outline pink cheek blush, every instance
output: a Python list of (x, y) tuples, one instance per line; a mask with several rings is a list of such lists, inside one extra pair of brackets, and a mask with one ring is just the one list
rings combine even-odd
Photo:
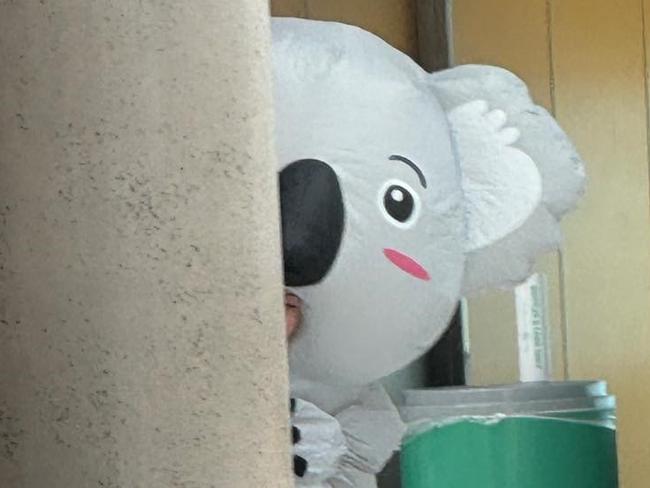
[(414, 277), (421, 280), (428, 281), (430, 280), (430, 275), (420, 264), (408, 256), (394, 249), (384, 249), (384, 254), (388, 260), (392, 262), (396, 266), (405, 272)]

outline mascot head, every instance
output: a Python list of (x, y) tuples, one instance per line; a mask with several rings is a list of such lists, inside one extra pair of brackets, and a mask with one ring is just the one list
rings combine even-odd
[(335, 385), (361, 385), (377, 380), (416, 359), (443, 333), (461, 295), (486, 287), (518, 283), (529, 274), (535, 255), (559, 246), (559, 218), (573, 207), (583, 188), (584, 175), (581, 161), (563, 132), (545, 110), (533, 104), (523, 83), (509, 72), (494, 67), (465, 66), (433, 74), (426, 73), (409, 58), (366, 31), (342, 24), (294, 19), (275, 19), (272, 26), (277, 148), (280, 165), (280, 182), (286, 285), (304, 301), (304, 323), (290, 347), (291, 374), (296, 378)]

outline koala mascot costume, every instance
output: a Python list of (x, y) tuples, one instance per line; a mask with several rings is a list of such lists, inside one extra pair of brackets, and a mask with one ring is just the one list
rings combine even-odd
[(560, 245), (559, 219), (574, 206), (584, 187), (583, 164), (571, 143), (547, 111), (533, 103), (522, 80), (498, 67), (469, 65), (431, 74), (377, 37), (361, 29), (343, 24), (293, 19), (272, 20), (274, 81), (286, 286), (304, 301), (304, 322), (289, 347), (297, 486), (375, 488), (375, 475), (398, 447), (405, 428), (393, 403), (377, 381), (419, 357), (442, 335), (461, 296), (487, 287), (518, 284), (530, 274), (535, 256)]

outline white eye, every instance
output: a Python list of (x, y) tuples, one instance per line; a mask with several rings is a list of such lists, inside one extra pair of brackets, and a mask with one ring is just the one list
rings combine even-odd
[(420, 205), (420, 200), (418, 194), (407, 184), (398, 180), (390, 180), (383, 185), (379, 193), (379, 206), (385, 218), (394, 225), (401, 228), (409, 228), (415, 223), (419, 215)]

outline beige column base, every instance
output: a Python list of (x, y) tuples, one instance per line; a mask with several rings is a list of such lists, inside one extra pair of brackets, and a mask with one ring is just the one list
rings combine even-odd
[(292, 485), (287, 422), (288, 407), (276, 181), (272, 137), (267, 4), (262, 0), (232, 2), (24, 0), (0, 4), (0, 486), (8, 488), (167, 487), (282, 488)]

